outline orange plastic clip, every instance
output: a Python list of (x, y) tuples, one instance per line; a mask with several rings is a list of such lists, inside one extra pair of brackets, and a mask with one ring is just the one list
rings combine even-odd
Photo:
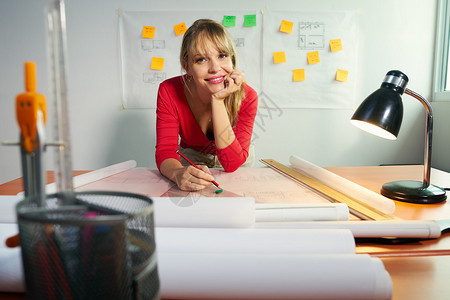
[(16, 116), (20, 129), (23, 140), (23, 144), (22, 145), (27, 153), (32, 153), (36, 142), (38, 115), (38, 111), (42, 112), (44, 125), (46, 122), (46, 117), (47, 113), (46, 108), (46, 101), (45, 96), (36, 92), (37, 88), (36, 79), (36, 66), (34, 62), (25, 62), (25, 92), (16, 96)]

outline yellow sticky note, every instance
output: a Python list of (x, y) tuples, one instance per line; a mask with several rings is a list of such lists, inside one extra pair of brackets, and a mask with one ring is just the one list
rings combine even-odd
[(307, 55), (308, 64), (313, 64), (320, 63), (319, 51), (314, 51), (312, 52), (308, 52)]
[(142, 38), (152, 38), (153, 40), (155, 33), (155, 27), (153, 26), (143, 26), (142, 34)]
[(176, 36), (183, 34), (187, 31), (187, 29), (185, 24), (184, 22), (173, 26), (174, 28), (174, 29)]
[(348, 75), (348, 71), (339, 69), (337, 69), (336, 76), (336, 80), (338, 81), (347, 82)]
[(152, 57), (151, 65), (151, 69), (158, 70), (163, 70), (164, 62), (164, 58)]
[(284, 51), (279, 51), (281, 52), (273, 52), (273, 56), (274, 62), (275, 64), (279, 63), (283, 63), (286, 62), (286, 58), (285, 53)]
[(280, 31), (283, 32), (288, 33), (292, 33), (292, 31), (294, 23), (289, 21), (283, 20), (282, 21), (280, 27)]
[(330, 40), (330, 48), (331, 52), (342, 51), (343, 49), (341, 39), (333, 39), (335, 40)]
[(305, 69), (294, 69), (293, 72), (293, 81), (305, 81)]

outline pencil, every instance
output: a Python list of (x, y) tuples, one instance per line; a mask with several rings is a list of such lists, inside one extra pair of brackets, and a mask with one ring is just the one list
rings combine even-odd
[[(178, 150), (176, 150), (176, 153), (183, 157), (186, 160), (193, 166), (198, 169), (201, 170), (201, 169), (190, 160)], [(218, 183), (213, 180), (212, 182), (217, 188), (222, 189), (219, 185)]]

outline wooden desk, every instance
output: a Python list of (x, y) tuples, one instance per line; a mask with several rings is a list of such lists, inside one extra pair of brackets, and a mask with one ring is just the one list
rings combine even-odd
[[(393, 281), (393, 300), (419, 300), (450, 299), (450, 285), (448, 284), (450, 276), (450, 233), (446, 233), (438, 240), (432, 240), (402, 245), (373, 245), (361, 244), (357, 246), (357, 253), (371, 252), (373, 255), (381, 258)], [(398, 180), (417, 180), (422, 181), (423, 175), (423, 166), (372, 166), (368, 167), (339, 167), (327, 169), (343, 177), (378, 193), (383, 183)], [(448, 201), (438, 204), (426, 205), (412, 204), (396, 201), (396, 209), (394, 213), (398, 217), (409, 220), (428, 220), (450, 218), (450, 205)], [(431, 182), (447, 182), (447, 186), (439, 185), (443, 187), (450, 187), (450, 173), (439, 172), (431, 176)]]
[[(450, 295), (450, 287), (448, 283), (450, 276), (450, 233), (446, 233), (438, 240), (432, 240), (400, 245), (388, 245), (358, 244), (357, 253), (368, 253), (381, 258), (393, 281), (393, 300), (436, 299), (448, 299)], [(378, 193), (383, 183), (398, 180), (422, 180), (423, 166), (373, 166), (368, 167), (335, 167), (327, 169), (339, 175)], [(429, 220), (436, 219), (450, 218), (450, 203), (446, 202), (438, 204), (426, 205), (410, 204), (396, 201), (396, 210), (394, 214), (400, 218), (412, 220), (417, 219)], [(10, 182), (0, 185), (0, 195), (14, 195), (22, 190), (22, 183), (19, 178)], [(440, 184), (441, 187), (450, 187), (450, 174), (445, 172), (439, 172), (431, 177), (431, 182), (448, 182), (447, 186)], [(0, 299), (25, 299), (24, 294), (14, 294), (0, 293)], [(51, 173), (48, 173), (48, 182), (52, 182), (53, 178)], [(85, 173), (87, 171), (77, 171), (74, 175)]]
[[(16, 195), (21, 192), (23, 191), (23, 183), (22, 178), (18, 178), (18, 179), (13, 180), (3, 184), (0, 184), (0, 195)], [(46, 171), (46, 182), (47, 184), (55, 182), (54, 181), (54, 172), (50, 171)], [(73, 171), (73, 176), (75, 176), (83, 174), (88, 172), (90, 171), (85, 171), (82, 170), (78, 171)]]

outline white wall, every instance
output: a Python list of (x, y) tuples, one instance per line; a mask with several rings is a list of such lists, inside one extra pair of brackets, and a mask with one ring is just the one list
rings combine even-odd
[[(66, 0), (66, 6), (69, 60), (69, 98), (71, 135), (74, 169), (94, 169), (133, 158), (141, 166), (154, 167), (155, 127), (155, 110), (121, 110), (118, 40), (118, 20), (116, 9), (120, 8), (127, 11), (169, 9), (228, 9), (235, 6), (241, 10), (267, 7), (273, 10), (310, 10), (315, 11), (356, 10), (359, 14), (359, 27), (358, 58), (355, 107), (369, 94), (379, 87), (386, 72), (393, 69), (400, 69), (410, 77), (410, 83), (408, 87), (428, 98), (431, 94), (435, 28), (437, 0), (319, 0), (315, 1), (297, 0), (251, 0), (243, 1), (231, 0), (223, 2), (199, 0), (184, 1), (102, 0)], [(423, 153), (425, 112), (420, 103), (410, 97), (405, 97), (405, 111), (402, 129), (397, 141), (386, 141), (360, 131), (349, 124), (351, 110), (283, 109), (281, 116), (274, 115), (255, 127), (256, 158), (273, 158), (287, 164), (290, 154), (296, 154), (316, 164), (323, 166), (374, 165), (382, 163), (423, 163)], [(0, 141), (17, 139), (19, 133), (14, 114), (14, 100), (16, 95), (23, 91), (23, 61), (28, 60), (36, 61), (38, 66), (38, 91), (48, 95), (48, 78), (45, 42), (44, 6), (49, 0), (1, 0), (0, 5)], [(18, 148), (1, 146), (0, 151), (0, 183), (22, 176)], [(450, 165), (444, 154), (438, 155), (437, 168), (450, 169)], [(47, 157), (48, 170), (53, 168), (51, 148)], [(49, 102), (49, 119), (52, 119), (52, 108)], [(448, 134), (448, 127), (443, 131), (440, 135)], [(51, 137), (51, 123), (47, 129)], [(436, 118), (436, 128), (440, 121)], [(434, 153), (441, 151), (435, 147)]]

